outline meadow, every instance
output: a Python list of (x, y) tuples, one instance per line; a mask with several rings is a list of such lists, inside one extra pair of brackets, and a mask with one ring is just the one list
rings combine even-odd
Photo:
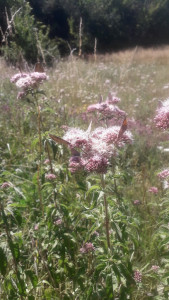
[[(139, 300), (148, 299), (163, 300), (169, 298), (169, 206), (168, 202), (169, 134), (167, 128), (159, 128), (154, 119), (163, 102), (169, 97), (169, 47), (145, 49), (138, 48), (116, 53), (91, 57), (87, 60), (78, 59), (74, 56), (56, 62), (54, 67), (45, 70), (48, 77), (42, 84), (29, 87), (23, 95), (18, 93), (17, 80), (11, 83), (11, 78), (19, 71), (13, 67), (7, 66), (1, 57), (0, 63), (0, 155), (0, 225), (0, 298), (6, 300), (53, 300), (57, 299), (90, 300), (108, 299), (121, 300)], [(103, 114), (105, 102), (116, 108), (112, 114)], [(111, 136), (111, 142), (101, 138), (106, 132)], [(52, 139), (52, 135), (65, 139), (57, 142)], [(103, 110), (97, 109), (103, 104)], [(123, 121), (127, 119), (127, 128)], [(34, 70), (30, 67), (28, 74)], [(89, 139), (95, 142), (89, 143)]]

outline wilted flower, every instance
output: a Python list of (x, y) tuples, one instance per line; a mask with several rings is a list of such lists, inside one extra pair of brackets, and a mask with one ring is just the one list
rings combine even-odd
[(158, 188), (156, 187), (151, 187), (151, 189), (150, 187), (148, 191), (154, 194), (157, 194), (158, 192)]
[(81, 249), (80, 247), (80, 252), (84, 254), (89, 253), (87, 252), (91, 252), (95, 250), (95, 248), (92, 243), (88, 242), (90, 243), (85, 243), (85, 244)]
[(169, 169), (164, 169), (164, 170), (157, 174), (157, 175), (160, 179), (164, 179), (168, 177), (169, 177)]
[(165, 129), (169, 128), (169, 98), (167, 99), (163, 102), (162, 101), (162, 106), (156, 110), (156, 115), (154, 119), (155, 123), (156, 123), (156, 127), (163, 128), (161, 129)]
[(56, 175), (51, 173), (50, 174), (46, 174), (45, 177), (45, 178), (49, 180), (53, 180), (56, 179)]
[(5, 189), (11, 186), (12, 185), (8, 182), (4, 182), (1, 186), (1, 189)]
[(134, 272), (134, 280), (137, 282), (141, 282), (142, 280), (142, 275), (140, 271), (136, 270)]
[(159, 272), (157, 271), (161, 268), (157, 265), (152, 265), (151, 270), (155, 271), (153, 272)]

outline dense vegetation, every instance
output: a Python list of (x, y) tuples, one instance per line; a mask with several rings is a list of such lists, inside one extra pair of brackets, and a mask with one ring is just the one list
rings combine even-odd
[[(168, 78), (169, 60), (169, 48), (143, 50), (137, 47), (130, 51), (120, 52), (109, 55), (98, 55), (98, 50), (105, 51), (133, 45), (154, 43), (156, 37), (158, 43), (168, 42), (168, 11), (169, 1), (110, 0), (46, 1), (1, 0), (0, 5), (0, 41), (1, 45), (0, 74), (0, 163), (0, 298), (4, 300), (119, 300), (163, 300), (169, 298), (169, 208), (168, 204), (169, 172), (168, 156), (169, 102), (168, 98), (169, 84)], [(81, 53), (94, 51), (94, 55), (88, 56), (88, 61), (76, 58)], [(63, 60), (58, 58), (64, 53), (69, 53), (68, 59)]]
[[(60, 299), (99, 300), (116, 299), (145, 300), (149, 299), (158, 300), (168, 299), (169, 251), (168, 224), (169, 220), (168, 197), (168, 132), (165, 128), (169, 126), (167, 116), (169, 102), (165, 103), (162, 118), (156, 111), (159, 101), (168, 98), (169, 83), (168, 78), (169, 56), (168, 48), (160, 51), (145, 51), (139, 50), (103, 57), (97, 57), (95, 62), (87, 63), (73, 57), (66, 62), (60, 61), (55, 69), (47, 70), (48, 78), (45, 73), (24, 72), (12, 77), (17, 70), (10, 68), (1, 59), (0, 104), (1, 113), (0, 118), (0, 172), (0, 235), (1, 239), (0, 252), (0, 298), (6, 300), (43, 300)], [(57, 138), (54, 143), (51, 134), (72, 142), (73, 147)], [(127, 137), (124, 110), (127, 114), (128, 128), (133, 133)], [(161, 122), (161, 128), (156, 128), (154, 120), (155, 114), (157, 123)], [(103, 133), (109, 133), (102, 139)], [(42, 85), (37, 84), (46, 79)], [(157, 110), (161, 115), (161, 107)]]
[[(34, 62), (37, 58), (37, 54), (39, 51), (36, 46), (37, 38), (35, 34), (35, 29), (40, 31), (41, 33), (39, 38), (48, 56), (47, 60), (51, 61), (53, 56), (57, 57), (56, 47), (59, 47), (60, 55), (65, 55), (70, 53), (70, 49), (76, 48), (76, 55), (79, 51), (79, 31), (80, 17), (82, 21), (82, 49), (83, 53), (93, 53), (95, 42), (97, 38), (97, 48), (98, 52), (108, 52), (114, 50), (141, 45), (145, 46), (167, 44), (169, 40), (168, 30), (169, 26), (169, 20), (168, 16), (169, 10), (169, 0), (157, 1), (159, 0), (90, 0), (48, 0), (31, 0), (27, 1), (19, 0), (2, 0), (0, 4), (0, 25), (4, 33), (9, 24), (7, 24), (7, 11), (9, 18), (18, 9), (21, 7), (21, 10), (14, 19), (13, 30), (13, 36), (10, 35), (10, 39), (21, 49), (24, 49), (24, 55), (27, 60)], [(27, 23), (23, 21), (25, 17), (30, 20)], [(53, 42), (48, 46), (49, 41), (48, 36)], [(28, 2), (33, 9), (32, 13), (29, 6)], [(30, 48), (34, 50), (30, 56)], [(1, 34), (1, 43), (3, 46), (2, 39), (2, 31)], [(12, 43), (11, 47), (16, 49)], [(42, 33), (45, 35), (43, 38)]]

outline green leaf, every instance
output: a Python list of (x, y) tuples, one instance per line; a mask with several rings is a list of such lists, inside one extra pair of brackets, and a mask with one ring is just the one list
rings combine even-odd
[(100, 187), (97, 185), (92, 186), (87, 192), (86, 195), (88, 196), (90, 193), (91, 192), (96, 190), (100, 190)]
[(38, 279), (34, 272), (32, 270), (28, 270), (25, 272), (28, 277), (29, 277), (32, 284), (35, 289), (38, 283)]
[(35, 297), (31, 295), (29, 297), (28, 295), (28, 300), (35, 300)]
[(7, 267), (7, 258), (3, 249), (1, 247), (0, 249), (0, 271), (3, 276), (5, 276)]
[(20, 253), (19, 249), (19, 245), (16, 243), (11, 242), (13, 241), (9, 241), (10, 250), (11, 250), (13, 256), (17, 262), (19, 261)]

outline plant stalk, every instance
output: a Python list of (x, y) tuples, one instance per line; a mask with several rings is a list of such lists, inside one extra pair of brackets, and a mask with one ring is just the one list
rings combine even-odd
[(43, 216), (44, 214), (44, 210), (42, 198), (41, 187), (41, 178), (40, 180), (41, 174), (41, 162), (42, 150), (42, 146), (41, 129), (41, 123), (40, 108), (38, 104), (38, 103), (37, 101), (37, 106), (38, 118), (37, 116), (38, 128), (39, 144), (39, 160), (37, 174), (38, 193), (39, 195), (40, 205), (42, 213)]
[(104, 174), (102, 174), (101, 177), (101, 182), (104, 194), (104, 198), (105, 214), (105, 225), (106, 231), (107, 245), (110, 250), (110, 242), (109, 227), (109, 220), (108, 209), (108, 205), (105, 192), (105, 183)]

